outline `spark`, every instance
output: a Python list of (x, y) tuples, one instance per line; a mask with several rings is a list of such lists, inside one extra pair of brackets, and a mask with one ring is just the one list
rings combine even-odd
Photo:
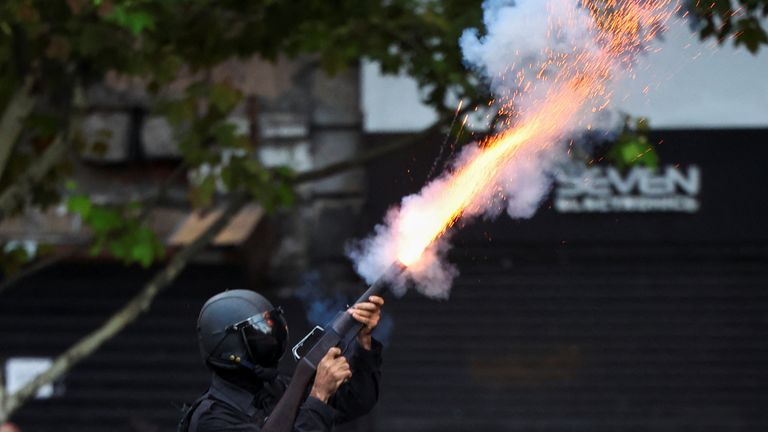
[[(465, 214), (478, 214), (499, 194), (500, 175), (508, 162), (523, 150), (545, 149), (561, 138), (569, 126), (581, 122), (578, 114), (591, 103), (602, 111), (607, 107), (613, 94), (606, 86), (614, 75), (624, 72), (634, 77), (632, 70), (634, 57), (647, 50), (647, 44), (664, 29), (664, 25), (680, 8), (679, 0), (581, 0), (580, 4), (590, 15), (596, 42), (601, 49), (597, 51), (575, 46), (566, 53), (557, 53), (548, 49), (544, 51), (545, 58), (539, 64), (529, 63), (514, 75), (515, 83), (520, 92), (515, 92), (507, 103), (502, 103), (498, 111), (508, 129), (479, 144), (480, 150), (462, 164), (427, 187), (443, 188), (437, 197), (409, 211), (404, 209), (395, 225), (397, 259), (407, 267), (416, 264), (426, 248), (456, 223)], [(520, 106), (516, 103), (519, 97), (537, 95), (543, 82), (547, 83), (545, 93), (533, 99), (537, 102), (532, 108)], [(565, 23), (551, 23), (550, 34), (557, 36)]]

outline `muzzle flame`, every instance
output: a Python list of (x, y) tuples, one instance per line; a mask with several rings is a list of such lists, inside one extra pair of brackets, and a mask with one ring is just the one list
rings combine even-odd
[[(518, 92), (501, 108), (501, 112), (515, 112), (520, 99), (537, 94), (537, 89), (545, 88), (534, 109), (520, 113), (517, 118), (509, 118), (507, 130), (487, 140), (476, 155), (452, 172), (444, 176), (445, 185), (439, 197), (420, 207), (418, 212), (403, 213), (397, 225), (396, 246), (398, 260), (406, 266), (416, 264), (426, 248), (459, 220), (467, 209), (484, 207), (500, 181), (499, 175), (504, 167), (521, 149), (534, 150), (550, 146), (574, 126), (591, 127), (583, 123), (590, 113), (604, 110), (610, 102), (611, 93), (607, 87), (608, 81), (618, 73), (631, 73), (632, 59), (647, 48), (647, 42), (652, 40), (679, 8), (679, 0), (581, 0), (580, 5), (591, 17), (591, 28), (597, 49), (575, 47), (569, 52), (544, 52), (544, 61), (524, 67), (516, 74)], [(569, 24), (559, 22), (550, 24), (550, 30), (556, 38), (555, 32)]]

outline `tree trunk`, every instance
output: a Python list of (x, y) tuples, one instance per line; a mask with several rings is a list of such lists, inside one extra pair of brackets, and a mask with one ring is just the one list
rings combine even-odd
[(148, 310), (154, 298), (170, 284), (187, 265), (194, 256), (205, 248), (214, 237), (225, 227), (231, 219), (247, 202), (247, 198), (243, 195), (237, 195), (230, 199), (220, 217), (197, 238), (173, 257), (169, 263), (151, 280), (145, 285), (143, 289), (120, 310), (107, 320), (102, 326), (83, 338), (54, 360), (50, 368), (36, 377), (17, 392), (6, 396), (0, 409), (0, 425), (4, 422), (44, 385), (58, 379), (76, 364), (91, 354), (104, 343), (113, 337), (142, 314)]

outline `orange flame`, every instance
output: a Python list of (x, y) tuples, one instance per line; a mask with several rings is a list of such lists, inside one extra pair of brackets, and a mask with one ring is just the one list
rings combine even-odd
[[(515, 112), (516, 99), (533, 93), (539, 83), (546, 83), (548, 90), (534, 111), (522, 113), (523, 122), (489, 139), (478, 153), (454, 172), (444, 178), (446, 185), (439, 197), (421, 208), (419, 213), (403, 214), (399, 222), (396, 248), (398, 260), (407, 267), (417, 263), (426, 248), (454, 224), (467, 209), (483, 206), (482, 199), (487, 199), (499, 180), (499, 174), (509, 160), (522, 149), (537, 146), (542, 149), (558, 139), (578, 120), (578, 115), (593, 100), (592, 113), (605, 109), (611, 96), (607, 84), (612, 75), (622, 70), (631, 70), (631, 57), (645, 49), (645, 44), (653, 39), (679, 7), (678, 0), (581, 0), (581, 6), (587, 10), (592, 20), (595, 39), (601, 49), (594, 51), (577, 47), (566, 53), (544, 52), (546, 59), (538, 65), (529, 65), (528, 69), (536, 71), (532, 82), (522, 70), (517, 76), (517, 87), (523, 89), (526, 93), (516, 94), (499, 111), (503, 113)], [(558, 31), (552, 24), (550, 31)]]

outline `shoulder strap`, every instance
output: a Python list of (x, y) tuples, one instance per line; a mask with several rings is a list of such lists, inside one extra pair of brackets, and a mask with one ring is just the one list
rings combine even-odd
[[(190, 406), (182, 408), (183, 414), (182, 418), (179, 423), (177, 428), (177, 432), (186, 432), (190, 431), (191, 421), (195, 411), (202, 403), (210, 398), (210, 391), (207, 391), (196, 400)], [(195, 428), (191, 429), (194, 431)]]

